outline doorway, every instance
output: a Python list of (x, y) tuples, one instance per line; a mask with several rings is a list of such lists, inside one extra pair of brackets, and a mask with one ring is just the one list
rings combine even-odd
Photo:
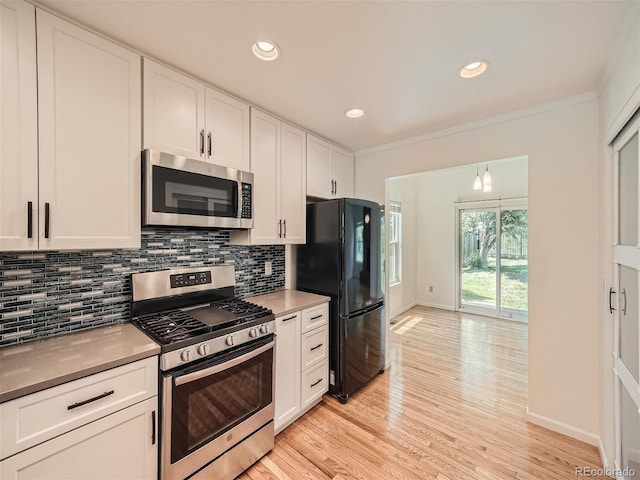
[(515, 199), (510, 201), (462, 202), (456, 205), (458, 254), (457, 273), (458, 309), (474, 313), (523, 321), (527, 321), (528, 309), (528, 213), (525, 199)]

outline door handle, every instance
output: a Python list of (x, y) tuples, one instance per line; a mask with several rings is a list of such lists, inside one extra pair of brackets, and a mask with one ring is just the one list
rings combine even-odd
[(49, 239), (50, 229), (50, 205), (49, 203), (45, 203), (45, 222), (44, 231), (45, 229), (44, 235), (45, 239)]
[(622, 309), (622, 314), (626, 316), (627, 305), (627, 301), (626, 290), (624, 287), (622, 290), (622, 294), (624, 298), (624, 306)]
[(612, 312), (615, 311), (615, 307), (613, 307), (612, 302), (612, 295), (616, 293), (611, 286), (609, 293), (609, 307), (610, 313), (614, 313)]
[(279, 220), (278, 225), (278, 238), (282, 238), (282, 220)]
[(200, 154), (203, 155), (204, 155), (204, 148), (205, 150), (204, 141), (204, 136), (205, 132), (204, 129), (201, 129), (200, 134)]
[(153, 410), (151, 415), (152, 427), (152, 445), (155, 445), (156, 441), (156, 414), (155, 410)]
[(33, 202), (29, 200), (28, 204), (27, 217), (27, 238), (33, 238)]
[(212, 153), (212, 136), (211, 132), (208, 132), (207, 136), (208, 144), (208, 157), (211, 157)]
[(285, 232), (287, 232), (286, 225), (286, 220), (287, 219), (283, 220), (283, 229), (284, 233), (283, 234), (283, 238), (286, 238), (287, 233)]

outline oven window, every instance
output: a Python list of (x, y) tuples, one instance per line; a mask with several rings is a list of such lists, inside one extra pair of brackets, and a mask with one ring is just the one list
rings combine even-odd
[[(273, 347), (263, 353), (238, 365), (198, 380), (178, 386), (173, 385), (172, 398), (171, 429), (171, 462), (175, 463), (192, 452), (240, 423), (272, 402)], [(215, 364), (209, 363), (201, 368), (207, 368)], [(239, 354), (247, 353), (246, 349), (242, 349)]]
[(152, 172), (152, 180), (153, 184), (152, 195), (153, 211), (157, 212), (222, 217), (237, 217), (237, 209), (238, 187), (237, 181), (193, 173), (154, 165)]

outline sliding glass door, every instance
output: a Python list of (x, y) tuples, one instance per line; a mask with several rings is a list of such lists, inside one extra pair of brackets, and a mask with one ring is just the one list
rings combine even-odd
[(460, 204), (457, 209), (458, 215), (458, 267), (458, 308), (477, 313), (526, 320), (528, 308), (528, 213), (526, 207), (522, 202), (506, 205), (495, 202), (483, 202), (481, 207), (474, 205), (464, 206)]

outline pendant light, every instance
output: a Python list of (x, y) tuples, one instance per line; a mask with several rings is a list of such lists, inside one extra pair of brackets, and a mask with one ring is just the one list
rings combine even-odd
[(487, 164), (486, 169), (483, 178), (483, 183), (482, 181), (483, 187), (483, 192), (491, 192), (492, 190), (492, 181), (491, 176), (488, 170), (488, 166)]
[(478, 166), (476, 166), (476, 175), (473, 186), (473, 190), (474, 190), (478, 191), (482, 189), (482, 181), (479, 175), (478, 168)]

